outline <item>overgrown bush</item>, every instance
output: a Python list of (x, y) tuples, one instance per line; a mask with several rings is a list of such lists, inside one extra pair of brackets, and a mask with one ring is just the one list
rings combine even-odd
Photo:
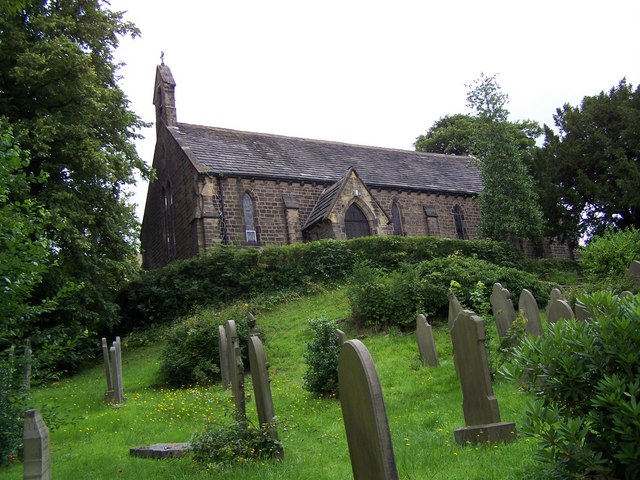
[(603, 235), (593, 237), (587, 246), (581, 250), (580, 263), (586, 277), (587, 281), (602, 288), (603, 284), (608, 287), (613, 287), (619, 290), (624, 289), (629, 286), (628, 279), (625, 279), (625, 273), (632, 261), (640, 258), (640, 230), (632, 227), (624, 230), (617, 230), (609, 229)]
[(22, 437), (24, 422), (24, 413), (26, 409), (26, 393), (20, 381), (20, 374), (14, 349), (12, 348), (0, 353), (0, 466), (10, 464), (16, 461), (22, 446)]
[(526, 337), (516, 350), (513, 367), (503, 370), (507, 377), (524, 380), (524, 388), (535, 393), (537, 398), (528, 411), (525, 431), (539, 439), (539, 458), (548, 464), (558, 478), (636, 479), (640, 477), (640, 365), (640, 295), (621, 299), (607, 292), (600, 292), (579, 299), (596, 317), (591, 322), (564, 321), (549, 325), (546, 334), (540, 337)]
[[(433, 319), (446, 317), (448, 305), (448, 291), (452, 280), (459, 284), (459, 300), (468, 306), (479, 301), (476, 297), (484, 295), (488, 299), (494, 282), (499, 282), (509, 289), (515, 304), (522, 289), (527, 287), (542, 304), (548, 300), (548, 288), (533, 275), (516, 269), (500, 266), (481, 259), (460, 257), (456, 255), (422, 262), (416, 265), (406, 265), (402, 268), (386, 275), (368, 265), (359, 266), (349, 288), (349, 296), (352, 312), (352, 319), (366, 327), (379, 329), (394, 326), (402, 328), (413, 328), (416, 313), (424, 313)], [(487, 290), (478, 293), (479, 284)]]
[(577, 284), (581, 278), (581, 270), (579, 261), (563, 259), (540, 258), (536, 259), (525, 260), (523, 270), (536, 274), (542, 280), (555, 284), (564, 286)]
[(194, 460), (210, 469), (215, 470), (236, 463), (243, 463), (253, 460), (279, 458), (282, 452), (282, 446), (280, 442), (272, 438), (268, 428), (257, 428), (246, 422), (237, 421), (230, 425), (221, 425), (214, 423), (207, 424), (203, 431), (195, 434), (191, 441), (192, 453)]
[(208, 385), (220, 379), (219, 363), (218, 332), (218, 326), (223, 324), (229, 319), (235, 320), (244, 364), (248, 364), (247, 342), (249, 330), (246, 320), (248, 310), (245, 305), (236, 305), (214, 314), (203, 311), (184, 318), (175, 324), (166, 335), (166, 346), (163, 352), (160, 373), (163, 381), (172, 386), (178, 387), (196, 384)]
[(341, 346), (338, 339), (336, 322), (325, 318), (310, 320), (309, 325), (313, 333), (313, 337), (307, 344), (307, 349), (304, 355), (307, 368), (304, 374), (304, 388), (316, 396), (335, 396), (338, 391), (338, 360)]

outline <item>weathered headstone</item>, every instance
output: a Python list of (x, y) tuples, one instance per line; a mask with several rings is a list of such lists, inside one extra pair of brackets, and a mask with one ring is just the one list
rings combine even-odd
[(107, 387), (105, 394), (105, 401), (109, 402), (113, 401), (113, 381), (111, 371), (111, 362), (109, 352), (110, 352), (109, 348), (107, 344), (107, 339), (103, 337), (101, 340), (102, 346), (103, 359), (106, 377)]
[(358, 340), (350, 340), (342, 344), (339, 360), (338, 370), (340, 398), (354, 479), (359, 480), (397, 480), (398, 476), (383, 397), (379, 379), (372, 359), (366, 347)]
[(247, 324), (249, 328), (249, 335), (258, 335), (259, 337), (259, 332), (255, 329), (256, 325), (256, 320), (253, 314), (249, 313), (248, 312), (247, 319)]
[(424, 366), (437, 367), (439, 364), (438, 356), (436, 348), (431, 325), (427, 321), (426, 316), (422, 314), (417, 315), (416, 335), (420, 357)]
[(624, 291), (619, 294), (619, 298), (623, 299), (624, 298), (634, 296), (634, 294), (630, 291)]
[[(262, 341), (259, 337), (254, 335), (249, 337), (249, 357), (253, 388), (260, 427), (267, 428), (272, 438), (278, 440), (277, 428), (275, 422), (275, 416), (272, 396), (270, 386), (270, 380), (268, 374), (268, 365)], [(281, 450), (277, 456), (282, 459), (284, 454)]]
[(134, 447), (130, 448), (130, 455), (132, 456), (149, 458), (160, 459), (181, 457), (187, 455), (192, 449), (191, 442), (181, 442), (179, 443), (159, 443), (147, 446)]
[(221, 380), (222, 386), (227, 390), (230, 386), (230, 366), (229, 362), (228, 341), (224, 327), (221, 324), (218, 328), (218, 334), (219, 360), (221, 376)]
[(452, 335), (454, 354), (459, 370), (459, 376), (462, 388), (463, 400), (463, 409), (466, 426), (455, 431), (455, 440), (462, 445), (468, 443), (475, 444), (487, 442), (512, 441), (516, 439), (516, 428), (514, 423), (501, 421), (497, 399), (494, 395), (491, 384), (489, 368), (485, 345), (485, 332), (483, 319), (466, 310), (459, 314), (454, 324)]
[(547, 315), (547, 321), (550, 323), (555, 323), (562, 319), (566, 319), (566, 320), (575, 318), (574, 312), (569, 304), (566, 300), (560, 298), (554, 300), (550, 303)]
[(583, 321), (590, 321), (594, 318), (591, 313), (584, 304), (577, 300), (574, 306), (575, 319)]
[(336, 329), (336, 333), (339, 345), (342, 345), (346, 340), (346, 336), (345, 332), (339, 329)]
[(31, 387), (31, 377), (33, 358), (30, 339), (27, 338), (24, 353), (24, 359), (22, 377), (22, 383), (23, 391), (28, 392)]
[(453, 327), (453, 325), (457, 316), (463, 309), (458, 300), (456, 296), (453, 292), (449, 291), (449, 298), (448, 321), (448, 326), (450, 331)]
[(509, 291), (499, 283), (495, 283), (490, 298), (493, 314), (496, 320), (496, 326), (500, 338), (504, 338), (516, 317), (515, 310), (511, 300)]
[(549, 297), (548, 304), (547, 302), (546, 311), (547, 315), (548, 315), (551, 304), (556, 300), (561, 299), (566, 300), (566, 299), (562, 293), (558, 288), (553, 288), (550, 292)]
[(529, 335), (536, 336), (540, 336), (542, 332), (541, 320), (538, 305), (536, 300), (532, 293), (528, 289), (523, 289), (519, 298), (519, 310), (523, 311), (525, 316), (527, 319), (527, 323), (526, 330)]
[(44, 480), (50, 480), (52, 476), (50, 456), (49, 431), (40, 414), (37, 409), (31, 409), (26, 411), (25, 416), (23, 438), (23, 479)]
[(239, 421), (246, 421), (246, 403), (244, 385), (244, 368), (241, 356), (237, 331), (235, 320), (228, 320), (225, 327), (227, 340), (229, 360), (231, 389), (234, 402), (236, 409), (236, 414)]
[(110, 371), (112, 379), (112, 383), (113, 393), (111, 399), (112, 403), (118, 404), (122, 403), (125, 399), (124, 397), (122, 375), (122, 366), (121, 349), (120, 338), (118, 336), (109, 349), (110, 355)]
[(640, 288), (640, 260), (633, 260), (626, 272), (627, 275), (638, 288)]

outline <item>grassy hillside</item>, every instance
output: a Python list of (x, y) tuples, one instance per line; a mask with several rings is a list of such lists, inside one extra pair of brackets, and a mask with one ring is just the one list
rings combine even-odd
[[(51, 453), (54, 478), (71, 479), (239, 479), (348, 479), (352, 477), (339, 401), (313, 398), (302, 388), (305, 343), (309, 338), (308, 320), (322, 316), (337, 320), (348, 316), (348, 303), (343, 290), (336, 290), (283, 304), (258, 318), (258, 326), (265, 336), (276, 413), (281, 422), (280, 431), (286, 457), (283, 463), (250, 464), (211, 471), (195, 465), (190, 459), (154, 460), (130, 457), (128, 451), (130, 447), (155, 443), (187, 441), (207, 421), (232, 422), (232, 407), (229, 393), (218, 386), (174, 390), (155, 386), (163, 344), (140, 348), (123, 348), (123, 369), (126, 403), (117, 408), (103, 402), (105, 383), (102, 365), (34, 392), (31, 405), (42, 410), (51, 429)], [(464, 425), (460, 387), (453, 364), (451, 344), (446, 326), (434, 330), (442, 366), (435, 369), (421, 367), (414, 335), (394, 333), (361, 338), (372, 354), (381, 380), (400, 479), (502, 479), (521, 478), (534, 461), (535, 441), (523, 438), (509, 445), (462, 447), (453, 442), (453, 431)], [(527, 397), (517, 392), (511, 384), (503, 382), (494, 386), (503, 419), (521, 425)], [(0, 470), (0, 477), (16, 480), (22, 478), (22, 465), (17, 465), (7, 470)], [(256, 423), (255, 403), (250, 399), (246, 409)], [(246, 380), (247, 392), (252, 396), (250, 375)]]

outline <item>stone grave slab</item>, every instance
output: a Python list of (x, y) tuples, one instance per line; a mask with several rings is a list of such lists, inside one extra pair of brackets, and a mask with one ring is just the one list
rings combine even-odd
[(376, 369), (368, 350), (360, 340), (350, 340), (342, 344), (339, 360), (338, 370), (340, 399), (353, 473), (355, 480), (398, 480), (398, 475), (382, 392)]
[(227, 339), (227, 344), (229, 359), (231, 388), (237, 416), (240, 421), (246, 420), (246, 402), (244, 384), (244, 368), (241, 355), (236, 325), (235, 320), (228, 320), (225, 327)]
[(221, 376), (221, 383), (224, 389), (230, 388), (230, 367), (229, 362), (228, 341), (225, 330), (224, 326), (220, 325), (218, 327), (218, 337), (219, 359), (220, 368)]
[(562, 293), (558, 288), (553, 288), (550, 292), (549, 296), (549, 300), (547, 304), (546, 309), (547, 314), (548, 316), (549, 309), (552, 303), (556, 300), (561, 299), (566, 300), (566, 299)]
[(635, 295), (630, 291), (624, 291), (619, 294), (619, 298), (621, 298), (621, 299), (633, 296)]
[(272, 437), (277, 440), (278, 437), (274, 422), (275, 415), (268, 373), (268, 365), (263, 345), (261, 339), (256, 336), (250, 336), (249, 341), (249, 357), (251, 374), (256, 405), (260, 426), (267, 426), (270, 430)]
[(483, 319), (464, 309), (457, 317), (452, 332), (453, 347), (463, 394), (463, 409), (466, 426), (455, 431), (454, 435), (457, 442), (461, 444), (469, 443), (474, 444), (485, 442), (512, 441), (516, 439), (516, 428), (514, 423), (501, 421), (497, 399), (493, 393), (485, 344), (485, 332)]
[(638, 288), (640, 288), (640, 260), (633, 260), (626, 272), (627, 275)]
[(500, 338), (505, 338), (507, 331), (511, 326), (516, 317), (515, 309), (511, 300), (509, 291), (499, 283), (494, 283), (490, 300), (494, 317), (495, 317), (497, 330)]
[(190, 442), (184, 442), (180, 443), (159, 443), (148, 446), (130, 447), (130, 456), (159, 459), (181, 457), (188, 454), (192, 448)]
[(453, 325), (457, 316), (463, 309), (459, 301), (456, 296), (453, 292), (449, 291), (449, 297), (448, 320), (448, 326), (450, 331), (453, 327)]
[(593, 319), (591, 313), (584, 304), (577, 300), (574, 307), (574, 312), (576, 320), (586, 321), (590, 321)]
[(104, 336), (101, 340), (104, 366), (106, 377), (107, 389), (105, 393), (105, 400), (110, 403), (113, 399), (113, 388), (111, 370), (111, 363), (109, 355), (109, 348), (107, 342), (107, 340)]
[(23, 439), (23, 479), (28, 480), (50, 480), (52, 476), (50, 453), (49, 430), (37, 409), (30, 409), (25, 412)]
[(523, 289), (519, 298), (519, 310), (523, 311), (525, 316), (527, 319), (527, 325), (526, 330), (529, 335), (536, 336), (540, 336), (542, 333), (542, 327), (540, 314), (537, 302), (533, 294), (528, 289)]
[(574, 319), (575, 317), (574, 313), (571, 307), (567, 301), (561, 298), (557, 299), (550, 303), (549, 308), (547, 315), (547, 320), (551, 323), (555, 323), (560, 320), (565, 319)]
[(336, 329), (336, 333), (338, 341), (338, 344), (341, 345), (347, 340), (345, 332), (339, 329)]
[(417, 315), (416, 336), (421, 360), (424, 366), (435, 367), (439, 366), (439, 362), (431, 325), (428, 322), (424, 314)]

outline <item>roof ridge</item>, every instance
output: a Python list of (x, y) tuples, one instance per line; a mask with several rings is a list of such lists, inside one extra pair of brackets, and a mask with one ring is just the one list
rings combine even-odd
[(373, 150), (381, 150), (415, 154), (420, 156), (452, 159), (453, 158), (467, 161), (474, 158), (472, 156), (468, 156), (430, 152), (424, 152), (399, 148), (374, 146), (361, 144), (312, 138), (278, 134), (233, 129), (227, 128), (202, 125), (183, 122), (178, 122), (177, 125), (178, 132), (181, 125), (207, 130), (259, 136), (272, 138), (276, 138), (314, 142), (333, 145), (341, 145)]

